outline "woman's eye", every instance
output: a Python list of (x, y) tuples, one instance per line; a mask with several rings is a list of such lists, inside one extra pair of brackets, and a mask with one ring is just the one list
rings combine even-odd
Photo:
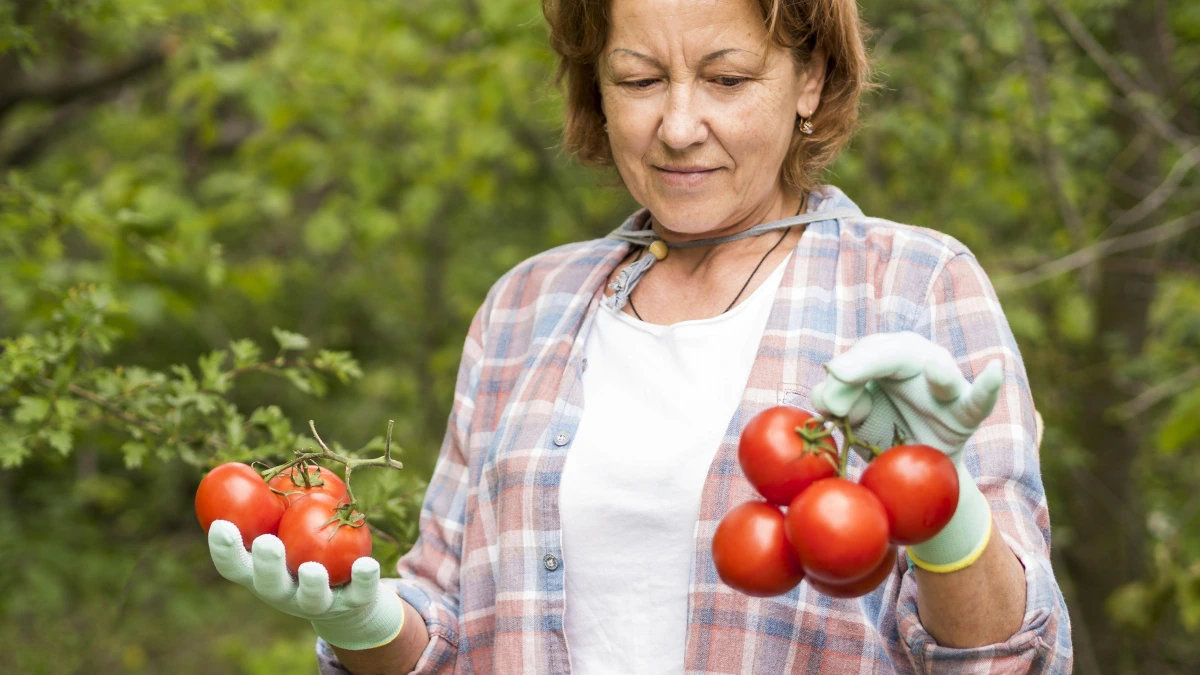
[(634, 89), (647, 89), (658, 81), (655, 79), (639, 79), (637, 80), (627, 81), (622, 84), (625, 86)]
[(725, 77), (718, 77), (713, 80), (719, 85), (726, 88), (733, 88), (745, 82), (748, 78), (740, 77), (727, 76)]

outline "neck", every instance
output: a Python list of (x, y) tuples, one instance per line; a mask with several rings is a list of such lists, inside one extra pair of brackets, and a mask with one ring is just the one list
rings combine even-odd
[[(693, 241), (737, 234), (757, 225), (783, 219), (802, 212), (806, 206), (806, 199), (798, 195), (779, 192), (775, 199), (765, 203), (746, 216), (739, 218), (735, 223), (701, 233), (680, 233), (662, 226), (652, 215), (650, 226), (658, 237), (669, 243)], [(665, 262), (693, 272), (712, 265), (719, 259), (735, 260), (746, 255), (760, 255), (769, 248), (784, 234), (780, 231), (746, 238), (718, 245), (708, 245), (684, 248), (672, 248)], [(802, 226), (792, 230), (802, 230)]]

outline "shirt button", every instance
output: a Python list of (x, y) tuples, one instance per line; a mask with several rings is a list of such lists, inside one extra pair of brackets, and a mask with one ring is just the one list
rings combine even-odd
[(582, 362), (582, 368), (585, 372), (588, 366), (588, 359), (583, 357)]
[(566, 431), (561, 431), (555, 436), (554, 440), (555, 444), (560, 447), (565, 445), (570, 441), (570, 436)]
[(543, 559), (544, 566), (546, 570), (551, 571), (555, 571), (559, 566), (559, 561), (554, 555), (550, 554), (546, 554)]

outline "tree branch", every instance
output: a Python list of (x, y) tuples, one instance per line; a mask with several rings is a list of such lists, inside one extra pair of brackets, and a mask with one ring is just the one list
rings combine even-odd
[(1110, 228), (1119, 232), (1125, 228), (1141, 221), (1160, 207), (1175, 193), (1183, 179), (1192, 168), (1200, 163), (1200, 145), (1196, 145), (1190, 152), (1186, 153), (1175, 162), (1168, 174), (1160, 184), (1138, 204), (1120, 215)]
[(22, 141), (0, 158), (0, 167), (17, 167), (27, 165), (33, 161), (49, 143), (54, 138), (67, 129), (90, 109), (91, 104), (81, 100), (76, 100), (53, 111), (49, 120), (36, 130), (27, 134)]
[(1019, 0), (1016, 4), (1016, 10), (1023, 35), (1025, 45), (1026, 63), (1029, 73), (1030, 90), (1035, 110), (1035, 127), (1041, 143), (1040, 153), (1049, 185), (1064, 223), (1067, 227), (1074, 245), (1081, 245), (1084, 240), (1084, 224), (1080, 213), (1071, 202), (1065, 190), (1066, 174), (1065, 162), (1053, 143), (1046, 126), (1051, 118), (1049, 99), (1046, 86), (1046, 64), (1029, 5), (1029, 0)]
[(145, 49), (118, 65), (99, 72), (83, 73), (74, 73), (58, 80), (48, 82), (28, 81), (18, 83), (7, 91), (0, 93), (0, 119), (19, 103), (37, 101), (61, 105), (114, 87), (162, 65), (166, 61), (162, 49), (155, 47)]
[(1114, 411), (1118, 419), (1127, 421), (1145, 412), (1158, 403), (1172, 396), (1185, 390), (1195, 382), (1200, 380), (1200, 364), (1166, 381), (1150, 387), (1133, 399), (1117, 407)]
[(1183, 152), (1188, 152), (1194, 147), (1194, 140), (1176, 128), (1158, 112), (1159, 105), (1151, 106), (1137, 103), (1139, 99), (1153, 100), (1156, 104), (1160, 103), (1159, 99), (1137, 83), (1116, 61), (1092, 35), (1083, 23), (1059, 0), (1043, 0), (1056, 15), (1063, 26), (1070, 35), (1126, 97), (1132, 101), (1136, 110), (1148, 125), (1165, 140), (1171, 143)]
[(1200, 225), (1200, 210), (1145, 230), (1130, 234), (1103, 240), (1063, 257), (1040, 266), (1032, 270), (997, 280), (994, 285), (997, 292), (1010, 292), (1031, 286), (1051, 278), (1083, 267), (1108, 255), (1156, 244), (1181, 234)]
[[(131, 414), (119, 406), (94, 393), (75, 384), (70, 384), (67, 389), (71, 393), (78, 397), (88, 401), (114, 415), (129, 424), (136, 426), (156, 435), (161, 435), (165, 432), (161, 428), (154, 424)], [(51, 389), (57, 386), (53, 380), (41, 376), (39, 383)]]

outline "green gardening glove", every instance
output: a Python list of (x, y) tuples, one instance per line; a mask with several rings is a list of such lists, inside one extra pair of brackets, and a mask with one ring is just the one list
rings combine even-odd
[(916, 565), (935, 572), (951, 572), (973, 563), (986, 547), (991, 531), (990, 506), (961, 461), (963, 447), (994, 407), (1003, 378), (1000, 361), (990, 362), (972, 384), (967, 382), (948, 350), (913, 332), (872, 334), (826, 364), (827, 376), (809, 395), (815, 408), (824, 414), (847, 418), (856, 436), (863, 441), (884, 448), (891, 446), (897, 431), (909, 442), (925, 444), (945, 452), (954, 463), (959, 473), (960, 496), (956, 512), (944, 529), (927, 542), (908, 547), (909, 556)]
[(380, 568), (377, 561), (369, 557), (361, 557), (352, 565), (352, 581), (335, 589), (329, 588), (327, 570), (319, 563), (305, 562), (298, 568), (298, 581), (286, 570), (284, 545), (275, 535), (263, 534), (253, 541), (252, 554), (245, 549), (239, 529), (229, 521), (217, 520), (211, 524), (208, 534), (210, 554), (218, 571), (224, 578), (244, 586), (269, 605), (285, 613), (309, 620), (320, 637), (333, 646), (349, 650), (364, 650), (389, 643), (401, 632), (404, 620), (403, 604), (398, 595), (380, 583)]

